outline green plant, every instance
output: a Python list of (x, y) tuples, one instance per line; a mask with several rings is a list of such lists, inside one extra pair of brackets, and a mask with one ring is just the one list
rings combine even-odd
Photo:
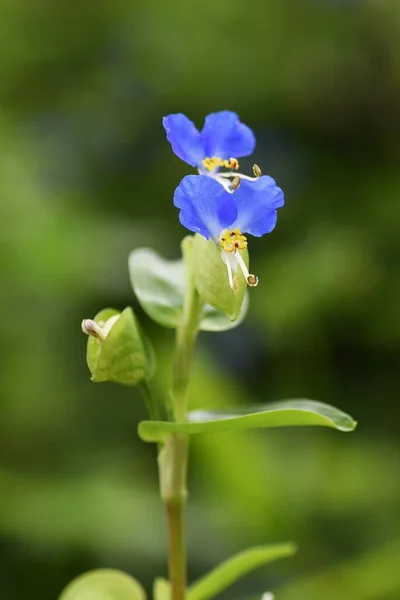
[[(139, 386), (147, 406), (150, 419), (139, 424), (139, 435), (143, 441), (157, 444), (160, 493), (167, 517), (169, 542), (168, 557), (169, 580), (157, 579), (154, 586), (154, 600), (208, 600), (252, 569), (295, 552), (295, 544), (287, 543), (252, 548), (235, 556), (189, 586), (186, 580), (186, 556), (184, 509), (187, 498), (187, 475), (189, 442), (192, 435), (248, 428), (265, 428), (291, 426), (326, 426), (342, 431), (352, 431), (357, 425), (350, 416), (326, 404), (305, 399), (288, 400), (267, 405), (214, 411), (206, 410), (189, 411), (189, 384), (196, 339), (200, 331), (219, 332), (238, 326), (245, 317), (248, 305), (248, 288), (257, 285), (259, 279), (248, 271), (249, 259), (244, 231), (260, 236), (273, 230), (276, 220), (276, 209), (283, 205), (283, 194), (270, 177), (263, 177), (258, 166), (254, 166), (254, 178), (232, 172), (220, 173), (219, 167), (238, 168), (238, 160), (221, 151), (222, 157), (213, 154), (192, 158), (193, 147), (198, 152), (199, 137), (182, 115), (170, 115), (166, 130), (175, 152), (199, 167), (199, 175), (186, 176), (175, 192), (174, 203), (180, 210), (181, 223), (196, 234), (185, 237), (182, 242), (182, 260), (169, 262), (150, 249), (136, 249), (130, 254), (129, 267), (133, 289), (142, 308), (159, 325), (176, 330), (172, 387), (158, 399), (151, 384), (156, 369), (153, 349), (131, 307), (119, 312), (113, 309), (102, 310), (91, 320), (86, 318), (82, 324), (83, 331), (88, 334), (87, 361), (94, 382), (110, 381), (129, 386)], [(78, 577), (62, 593), (60, 600), (142, 600), (145, 594), (139, 583), (126, 574), (110, 570), (98, 570)], [(231, 139), (245, 137), (246, 152), (253, 139), (234, 114), (225, 112), (211, 115), (218, 147), (223, 146), (222, 139), (234, 145)], [(183, 123), (190, 133), (178, 144), (172, 132), (176, 118), (180, 129)], [(181, 150), (191, 135), (189, 149)]]

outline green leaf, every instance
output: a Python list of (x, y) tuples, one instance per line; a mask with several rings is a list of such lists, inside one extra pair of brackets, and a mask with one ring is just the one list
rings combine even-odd
[[(227, 269), (221, 258), (221, 251), (212, 240), (207, 241), (203, 236), (197, 234), (194, 236), (193, 253), (194, 262), (195, 284), (197, 289), (204, 302), (221, 311), (228, 316), (231, 321), (236, 321), (240, 315), (247, 286), (245, 279), (239, 268), (236, 275), (236, 287), (233, 291), (229, 284)], [(248, 267), (248, 253), (246, 249), (240, 252), (245, 263)]]
[(152, 442), (163, 441), (168, 434), (196, 434), (226, 431), (238, 429), (292, 426), (325, 426), (346, 432), (354, 430), (356, 423), (349, 415), (329, 405), (309, 400), (290, 400), (271, 404), (222, 411), (218, 412), (202, 410), (189, 413), (187, 422), (144, 421), (139, 424), (139, 436), (145, 441)]
[(172, 261), (164, 259), (152, 249), (144, 248), (138, 248), (131, 253), (129, 259), (129, 269), (132, 287), (142, 308), (154, 321), (163, 326), (171, 328), (177, 328), (183, 312), (183, 306), (186, 284), (186, 275), (184, 262), (180, 260)]
[[(100, 341), (97, 337), (89, 336), (87, 347), (87, 363), (91, 372), (93, 382), (111, 381), (126, 385), (137, 385), (140, 381), (150, 378), (154, 370), (154, 354), (150, 343), (144, 335), (131, 308), (127, 307), (120, 315), (118, 319), (112, 327), (104, 341)], [(112, 317), (119, 314), (115, 309), (104, 309), (95, 316), (94, 321), (102, 327)]]
[(170, 600), (171, 596), (171, 587), (169, 581), (163, 578), (156, 578), (154, 582), (153, 589), (153, 600)]
[(234, 556), (215, 568), (209, 573), (190, 586), (187, 596), (189, 600), (207, 600), (214, 597), (223, 590), (248, 573), (256, 568), (275, 560), (293, 555), (296, 551), (295, 545), (288, 543), (273, 545), (256, 547), (244, 551)]
[(107, 569), (100, 569), (88, 572), (81, 575), (68, 584), (68, 585), (60, 595), (59, 600), (145, 600), (146, 596), (142, 587), (134, 578), (127, 574), (117, 570)]
[[(186, 268), (183, 260), (166, 260), (153, 250), (146, 248), (135, 249), (130, 255), (129, 266), (131, 284), (141, 306), (148, 316), (163, 327), (176, 328), (182, 319), (187, 282)], [(212, 332), (229, 330), (240, 324), (243, 320), (246, 314), (248, 306), (248, 297), (246, 296), (241, 306), (241, 312), (234, 322), (222, 311), (209, 304), (205, 304), (200, 320), (199, 330)], [(219, 257), (223, 270), (223, 277), (227, 280), (226, 269)], [(193, 240), (193, 236), (187, 236), (186, 240)], [(229, 287), (229, 296), (233, 296)]]

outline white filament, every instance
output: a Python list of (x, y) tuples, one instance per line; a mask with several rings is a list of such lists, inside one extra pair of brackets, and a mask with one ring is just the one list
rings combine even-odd
[(242, 179), (249, 181), (254, 181), (260, 178), (258, 177), (253, 177), (245, 175), (240, 173), (234, 172), (222, 172), (224, 173), (219, 173), (217, 174), (217, 178), (227, 178), (236, 177), (236, 176)]
[(247, 281), (250, 275), (250, 274), (242, 257), (238, 251), (235, 251), (234, 255), (239, 265), (246, 280)]
[(224, 263), (226, 264), (227, 268), (229, 283), (231, 289), (234, 289), (233, 271), (231, 261), (231, 255), (230, 255), (224, 251), (221, 252), (221, 257)]

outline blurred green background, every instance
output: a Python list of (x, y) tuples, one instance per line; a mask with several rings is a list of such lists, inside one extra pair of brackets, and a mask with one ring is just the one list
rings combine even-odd
[(192, 406), (236, 405), (305, 396), (337, 405), (360, 421), (355, 434), (347, 435), (328, 430), (294, 429), (200, 436), (192, 441), (188, 522), (190, 579), (196, 578), (224, 558), (250, 545), (289, 540), (299, 542), (298, 556), (259, 570), (225, 593), (225, 599), (259, 598), (265, 590), (275, 589), (279, 600), (398, 600), (400, 593), (399, 297), (400, 137), (400, 4), (398, 0), (267, 0), (250, 3), (240, 0), (194, 3), (125, 1), (3, 0), (0, 6), (0, 247), (1, 251), (0, 440), (0, 600), (54, 600), (69, 579), (90, 568), (105, 566), (126, 569), (150, 588), (155, 576), (165, 574), (165, 526), (159, 501), (154, 446), (140, 442), (135, 429), (146, 412), (136, 390), (91, 384), (85, 361), (85, 341), (79, 322), (106, 306), (135, 306), (157, 349), (160, 391), (169, 384), (171, 333), (151, 323), (138, 308), (130, 288), (127, 267), (128, 251), (142, 245), (153, 246), (167, 257), (177, 258), (183, 231), (172, 203), (173, 190), (189, 168), (172, 154), (161, 125), (162, 115), (183, 111), (201, 127), (205, 114), (222, 109), (235, 110), (255, 131), (258, 142), (253, 160), (285, 190), (286, 203), (273, 234), (250, 244), (253, 269), (261, 284), (251, 292), (250, 316), (240, 328), (224, 334), (201, 334), (192, 388)]

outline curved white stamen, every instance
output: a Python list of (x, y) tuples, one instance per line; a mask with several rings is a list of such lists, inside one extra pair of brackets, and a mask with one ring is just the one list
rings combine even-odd
[[(235, 190), (234, 191), (231, 187), (231, 182), (223, 179), (220, 179), (221, 174), (217, 172), (208, 172), (199, 167), (197, 168), (199, 175), (201, 175), (211, 177), (220, 183), (228, 193), (232, 194)], [(234, 177), (234, 173), (230, 176)]]
[(258, 285), (258, 277), (252, 274), (250, 274), (242, 257), (239, 251), (235, 251), (234, 253), (234, 257), (235, 257), (240, 267), (248, 285), (252, 287), (254, 287)]
[(228, 260), (227, 265), (228, 275), (229, 283), (232, 290), (234, 288), (234, 284), (232, 270), (229, 260)]
[(235, 190), (231, 188), (231, 182), (227, 180), (221, 179), (220, 179), (219, 175), (214, 175), (216, 176), (211, 176), (222, 185), (227, 192), (231, 194), (234, 193)]
[(232, 270), (232, 266), (230, 260), (230, 256), (228, 256), (226, 252), (222, 251), (221, 253), (221, 257), (223, 261), (226, 265), (228, 273), (229, 284), (230, 284), (231, 289), (234, 289), (234, 282)]
[(258, 285), (258, 278), (254, 275), (249, 272), (243, 259), (239, 251), (232, 252), (228, 253), (222, 250), (221, 253), (221, 258), (227, 267), (229, 283), (232, 290), (236, 289), (237, 283), (237, 279), (236, 275), (238, 264), (244, 276), (247, 283), (250, 287), (254, 287)]
[(241, 269), (246, 280), (247, 280), (250, 274), (242, 257), (238, 251), (235, 251), (234, 255)]
[(232, 194), (236, 190), (231, 188), (231, 183), (230, 179), (238, 178), (250, 181), (256, 181), (260, 177), (251, 177), (240, 173), (234, 172), (226, 172), (222, 173), (218, 172), (208, 172), (200, 168), (197, 168), (199, 175), (204, 175), (212, 178), (219, 182), (224, 188), (228, 193)]
[(259, 177), (253, 177), (245, 175), (240, 173), (234, 172), (225, 172), (223, 173), (218, 173), (218, 177), (225, 178), (231, 178), (238, 177), (242, 179), (250, 181), (254, 181), (259, 179)]

